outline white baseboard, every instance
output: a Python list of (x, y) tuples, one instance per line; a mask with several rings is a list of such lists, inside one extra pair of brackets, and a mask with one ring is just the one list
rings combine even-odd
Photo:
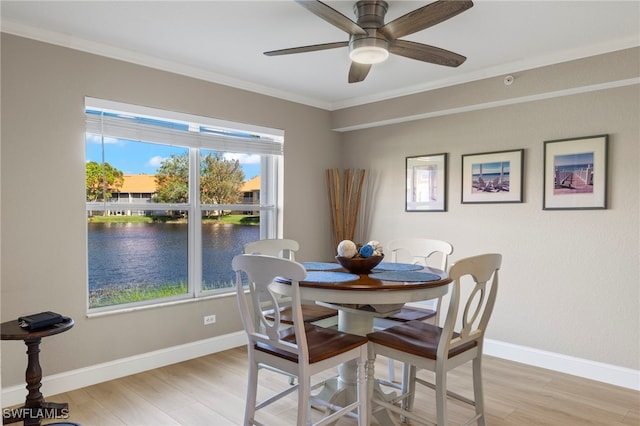
[[(156, 368), (241, 346), (246, 344), (246, 336), (243, 330), (229, 334), (187, 344), (163, 349), (75, 370), (43, 377), (41, 391), (45, 396), (58, 394)], [(517, 362), (640, 391), (640, 371), (568, 356), (498, 341), (485, 339), (484, 354)], [(27, 392), (24, 384), (2, 389), (2, 406), (11, 406), (23, 403)]]
[[(246, 345), (247, 339), (244, 331), (237, 332), (186, 344), (167, 348), (74, 370), (43, 377), (41, 391), (45, 397), (49, 395), (54, 395), (137, 373), (157, 368), (240, 346)], [(3, 407), (16, 405), (24, 403), (27, 391), (24, 384), (2, 389), (2, 401)]]
[(484, 349), (485, 354), (529, 365), (560, 372), (614, 385), (634, 390), (640, 391), (640, 371), (574, 357), (493, 340), (485, 338)]

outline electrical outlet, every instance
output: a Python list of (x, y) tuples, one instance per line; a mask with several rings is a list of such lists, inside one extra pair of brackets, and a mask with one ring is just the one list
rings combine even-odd
[(204, 325), (208, 325), (213, 324), (216, 322), (216, 315), (207, 315), (209, 316), (204, 316)]

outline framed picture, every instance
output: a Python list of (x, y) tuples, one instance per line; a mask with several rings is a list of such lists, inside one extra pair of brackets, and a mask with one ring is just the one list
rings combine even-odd
[(608, 135), (599, 135), (580, 138), (545, 141), (544, 146), (544, 170), (543, 209), (548, 210), (590, 209), (607, 209), (607, 165)]
[(443, 212), (447, 210), (447, 153), (439, 154), (409, 157), (406, 158), (406, 198), (405, 211), (410, 212)]
[(504, 151), (462, 155), (462, 188), (461, 203), (521, 203), (523, 199), (523, 171), (524, 149)]

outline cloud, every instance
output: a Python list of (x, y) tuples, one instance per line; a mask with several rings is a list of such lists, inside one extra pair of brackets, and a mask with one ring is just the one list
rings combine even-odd
[[(102, 136), (97, 134), (87, 133), (86, 136), (86, 141), (89, 143), (99, 144), (103, 142)], [(111, 137), (106, 137), (105, 135), (104, 139), (104, 143), (107, 144), (116, 144), (120, 142), (119, 139)]]
[(230, 153), (225, 153), (223, 157), (227, 160), (238, 160), (240, 164), (244, 165), (249, 164), (260, 164), (261, 156), (257, 154)]
[(165, 159), (164, 157), (159, 156), (155, 156), (151, 158), (150, 158), (146, 165), (149, 166), (157, 168), (160, 167)]

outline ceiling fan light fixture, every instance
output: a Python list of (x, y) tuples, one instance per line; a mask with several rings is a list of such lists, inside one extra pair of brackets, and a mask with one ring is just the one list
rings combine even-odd
[(390, 53), (419, 61), (450, 67), (457, 67), (465, 61), (467, 57), (436, 47), (403, 39), (401, 38), (426, 29), (449, 19), (463, 12), (473, 6), (473, 0), (438, 0), (413, 10), (385, 24), (385, 18), (390, 2), (382, 0), (356, 0), (353, 10), (357, 19), (355, 22), (332, 7), (319, 0), (295, 0), (298, 4), (328, 23), (350, 35), (347, 41), (310, 45), (264, 52), (268, 56), (274, 56), (325, 50), (349, 46), (349, 55), (351, 62), (349, 69), (348, 82), (353, 83), (361, 82), (365, 79), (373, 65), (383, 62), (388, 58)]
[(361, 39), (353, 40), (350, 45), (350, 51), (349, 56), (352, 61), (362, 64), (376, 64), (384, 61), (389, 57), (388, 45), (388, 41), (376, 38), (363, 38)]

